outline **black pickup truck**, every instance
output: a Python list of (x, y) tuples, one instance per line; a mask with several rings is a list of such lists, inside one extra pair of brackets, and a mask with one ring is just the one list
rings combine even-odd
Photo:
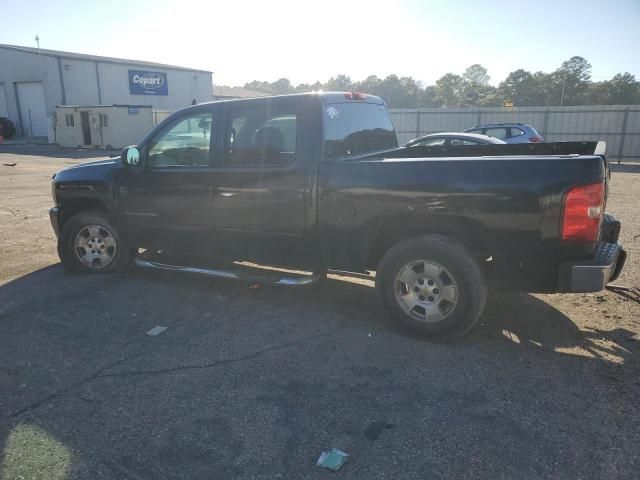
[(286, 275), (273, 280), (276, 284), (299, 285), (321, 279), (328, 269), (358, 273), (374, 271), (377, 289), (392, 318), (423, 335), (458, 335), (470, 330), (483, 311), (489, 286), (529, 292), (585, 292), (602, 290), (622, 269), (626, 254), (617, 242), (620, 224), (604, 213), (607, 197), (609, 167), (603, 155), (587, 143), (398, 148), (396, 133), (383, 100), (357, 93), (316, 93), (208, 103), (187, 108), (170, 115), (136, 146), (125, 148), (120, 158), (80, 165), (58, 172), (53, 179), (54, 206), (50, 214), (62, 263), (69, 271), (119, 272), (134, 261), (141, 266), (243, 279), (243, 274), (219, 266), (231, 261), (246, 261), (313, 272), (306, 276)]

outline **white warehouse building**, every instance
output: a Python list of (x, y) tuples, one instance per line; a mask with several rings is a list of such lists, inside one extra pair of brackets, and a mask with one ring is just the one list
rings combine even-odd
[(124, 105), (149, 106), (153, 109), (174, 111), (196, 103), (212, 100), (212, 72), (156, 63), (58, 51), (0, 44), (0, 117), (6, 117), (14, 122), (20, 135), (32, 137), (48, 137), (51, 142), (55, 136), (53, 129), (60, 119), (54, 121), (56, 106), (97, 106)]

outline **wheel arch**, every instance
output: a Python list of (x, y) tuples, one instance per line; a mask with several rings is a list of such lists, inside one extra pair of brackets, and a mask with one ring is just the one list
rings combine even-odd
[(103, 201), (97, 198), (89, 197), (78, 197), (74, 198), (65, 199), (60, 210), (60, 228), (62, 228), (67, 221), (75, 215), (84, 211), (97, 211), (104, 214), (108, 219), (112, 220), (109, 210)]
[(367, 269), (375, 270), (386, 252), (395, 245), (403, 241), (413, 238), (431, 234), (437, 234), (446, 236), (460, 242), (477, 258), (488, 258), (491, 254), (490, 243), (487, 238), (485, 229), (479, 222), (463, 217), (448, 215), (429, 215), (425, 216), (411, 215), (382, 216), (370, 222), (367, 228), (364, 257), (364, 262)]

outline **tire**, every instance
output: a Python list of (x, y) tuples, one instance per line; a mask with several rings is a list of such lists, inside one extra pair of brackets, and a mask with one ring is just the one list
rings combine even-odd
[(127, 245), (118, 229), (109, 221), (104, 213), (99, 211), (85, 211), (76, 214), (64, 223), (58, 241), (58, 253), (61, 261), (66, 270), (70, 272), (102, 273), (123, 272), (130, 263), (132, 258), (133, 249)]
[(452, 339), (463, 335), (475, 325), (485, 308), (488, 288), (483, 271), (465, 246), (453, 239), (440, 235), (429, 235), (404, 241), (392, 247), (384, 256), (379, 265), (376, 276), (376, 287), (384, 305), (398, 325), (420, 336), (444, 339)]

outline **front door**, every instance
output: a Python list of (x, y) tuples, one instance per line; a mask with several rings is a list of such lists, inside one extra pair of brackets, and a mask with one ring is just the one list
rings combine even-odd
[(83, 145), (92, 145), (91, 129), (89, 113), (88, 111), (81, 111), (80, 113), (81, 123), (81, 127), (83, 139)]
[(145, 247), (172, 248), (176, 246), (204, 251), (208, 248), (211, 231), (210, 207), (212, 200), (211, 140), (214, 121), (212, 110), (200, 109), (185, 113), (163, 128), (145, 144), (141, 146), (142, 156), (141, 167), (125, 168), (119, 181), (119, 199), (128, 231), (137, 245)]
[(212, 211), (212, 220), (221, 240), (227, 240), (224, 249), (238, 258), (248, 258), (268, 263), (299, 264), (299, 258), (308, 258), (305, 246), (305, 212), (310, 200), (304, 161), (300, 157), (299, 116), (294, 103), (265, 101), (246, 105), (230, 103), (224, 112), (224, 132), (221, 136), (222, 149), (214, 180)]

